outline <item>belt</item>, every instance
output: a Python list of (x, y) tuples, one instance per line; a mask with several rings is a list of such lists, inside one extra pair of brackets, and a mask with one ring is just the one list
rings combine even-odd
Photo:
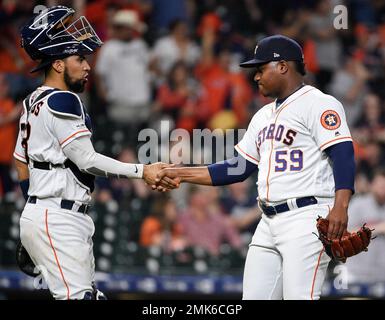
[(35, 168), (43, 170), (50, 170), (53, 168), (67, 168), (69, 167), (69, 163), (70, 162), (66, 161), (63, 163), (59, 164), (55, 164), (48, 162), (42, 162), (31, 160), (29, 161), (32, 163), (32, 167)]
[[(91, 206), (86, 204), (83, 204), (79, 206), (77, 210), (74, 207), (75, 201), (62, 199), (60, 205), (61, 208), (64, 209), (73, 211), (81, 213), (86, 214), (89, 212)], [(36, 204), (38, 199), (36, 196), (30, 196), (27, 201), (29, 203)]]
[[(260, 207), (265, 214), (269, 216), (291, 210), (287, 202), (280, 204), (276, 206), (268, 206), (266, 205), (262, 202), (260, 202)], [(297, 198), (295, 201), (298, 208), (299, 208), (311, 205), (316, 204), (318, 203), (317, 199), (313, 196), (311, 196), (307, 197)]]

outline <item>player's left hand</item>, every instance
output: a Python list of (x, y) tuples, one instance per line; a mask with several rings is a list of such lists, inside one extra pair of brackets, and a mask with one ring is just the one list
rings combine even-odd
[(317, 220), (318, 238), (322, 243), (324, 247), (325, 251), (332, 259), (336, 261), (345, 263), (347, 259), (352, 256), (356, 255), (363, 251), (367, 251), (370, 243), (372, 239), (372, 232), (375, 230), (368, 228), (365, 223), (360, 229), (355, 232), (351, 232), (345, 231), (341, 239), (329, 239), (327, 235), (329, 225), (329, 221), (319, 216)]
[(327, 237), (332, 240), (335, 239), (341, 239), (341, 238), (345, 231), (347, 231), (348, 220), (348, 216), (347, 209), (346, 209), (342, 207), (334, 206), (331, 210), (326, 218), (329, 222)]

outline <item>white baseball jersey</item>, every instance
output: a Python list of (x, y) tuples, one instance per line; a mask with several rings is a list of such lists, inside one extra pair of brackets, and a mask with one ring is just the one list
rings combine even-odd
[[(77, 95), (68, 91), (55, 91), (50, 93), (43, 98), (35, 101), (44, 91), (54, 89), (46, 86), (43, 86), (36, 89), (31, 95), (29, 101), (31, 108), (27, 118), (26, 106), (24, 104), (24, 110), (20, 120), (20, 127), (28, 121), (29, 130), (20, 130), (15, 148), (14, 157), (19, 160), (26, 163), (25, 149), (22, 145), (23, 134), (28, 134), (27, 145), (27, 150), (29, 159), (41, 162), (48, 162), (54, 164), (62, 164), (67, 159), (63, 152), (64, 146), (80, 136), (90, 136), (91, 132), (86, 125), (86, 113), (81, 101)], [(70, 169), (60, 168), (54, 168), (50, 170), (43, 170), (34, 168), (29, 164), (30, 184), (28, 195), (40, 198), (47, 198), (54, 197), (87, 203), (91, 200), (90, 189), (87, 185), (79, 181)], [(81, 106), (71, 113), (67, 111), (75, 106)], [(70, 105), (71, 99), (77, 103)], [(56, 104), (55, 108), (52, 104)]]
[(335, 194), (335, 186), (332, 166), (323, 150), (335, 144), (352, 140), (342, 104), (332, 96), (323, 93), (314, 87), (308, 85), (303, 87), (291, 95), (277, 108), (275, 102), (266, 105), (254, 115), (244, 136), (235, 148), (244, 158), (258, 165), (259, 169), (258, 178), (258, 195), (260, 200), (272, 204), (294, 198), (309, 196), (314, 196), (322, 198), (333, 198)]

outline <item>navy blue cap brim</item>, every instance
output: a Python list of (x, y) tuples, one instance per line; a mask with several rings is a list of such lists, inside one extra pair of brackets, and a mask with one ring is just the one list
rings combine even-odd
[(239, 66), (245, 68), (250, 68), (254, 67), (264, 64), (274, 60), (269, 60), (269, 61), (257, 59), (253, 59), (248, 61), (247, 61), (240, 64)]
[[(50, 64), (56, 60), (58, 60), (66, 58), (72, 55), (68, 54), (62, 54), (64, 55), (52, 56), (50, 57), (42, 60), (37, 66), (30, 70), (30, 73), (33, 73), (44, 69), (50, 65)], [(77, 53), (79, 54), (75, 54), (75, 55), (79, 55), (84, 53)]]
[(40, 62), (37, 66), (30, 70), (30, 73), (33, 73), (41, 70), (44, 69), (50, 65), (54, 60), (44, 60)]

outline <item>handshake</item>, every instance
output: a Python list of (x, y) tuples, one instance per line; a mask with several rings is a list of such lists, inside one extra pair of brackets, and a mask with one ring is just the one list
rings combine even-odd
[(174, 189), (178, 188), (180, 184), (182, 179), (178, 175), (178, 170), (183, 168), (174, 168), (175, 165), (171, 164), (162, 163), (161, 161), (156, 163), (147, 165), (144, 165), (143, 172), (143, 180), (154, 190), (161, 192), (165, 192)]

